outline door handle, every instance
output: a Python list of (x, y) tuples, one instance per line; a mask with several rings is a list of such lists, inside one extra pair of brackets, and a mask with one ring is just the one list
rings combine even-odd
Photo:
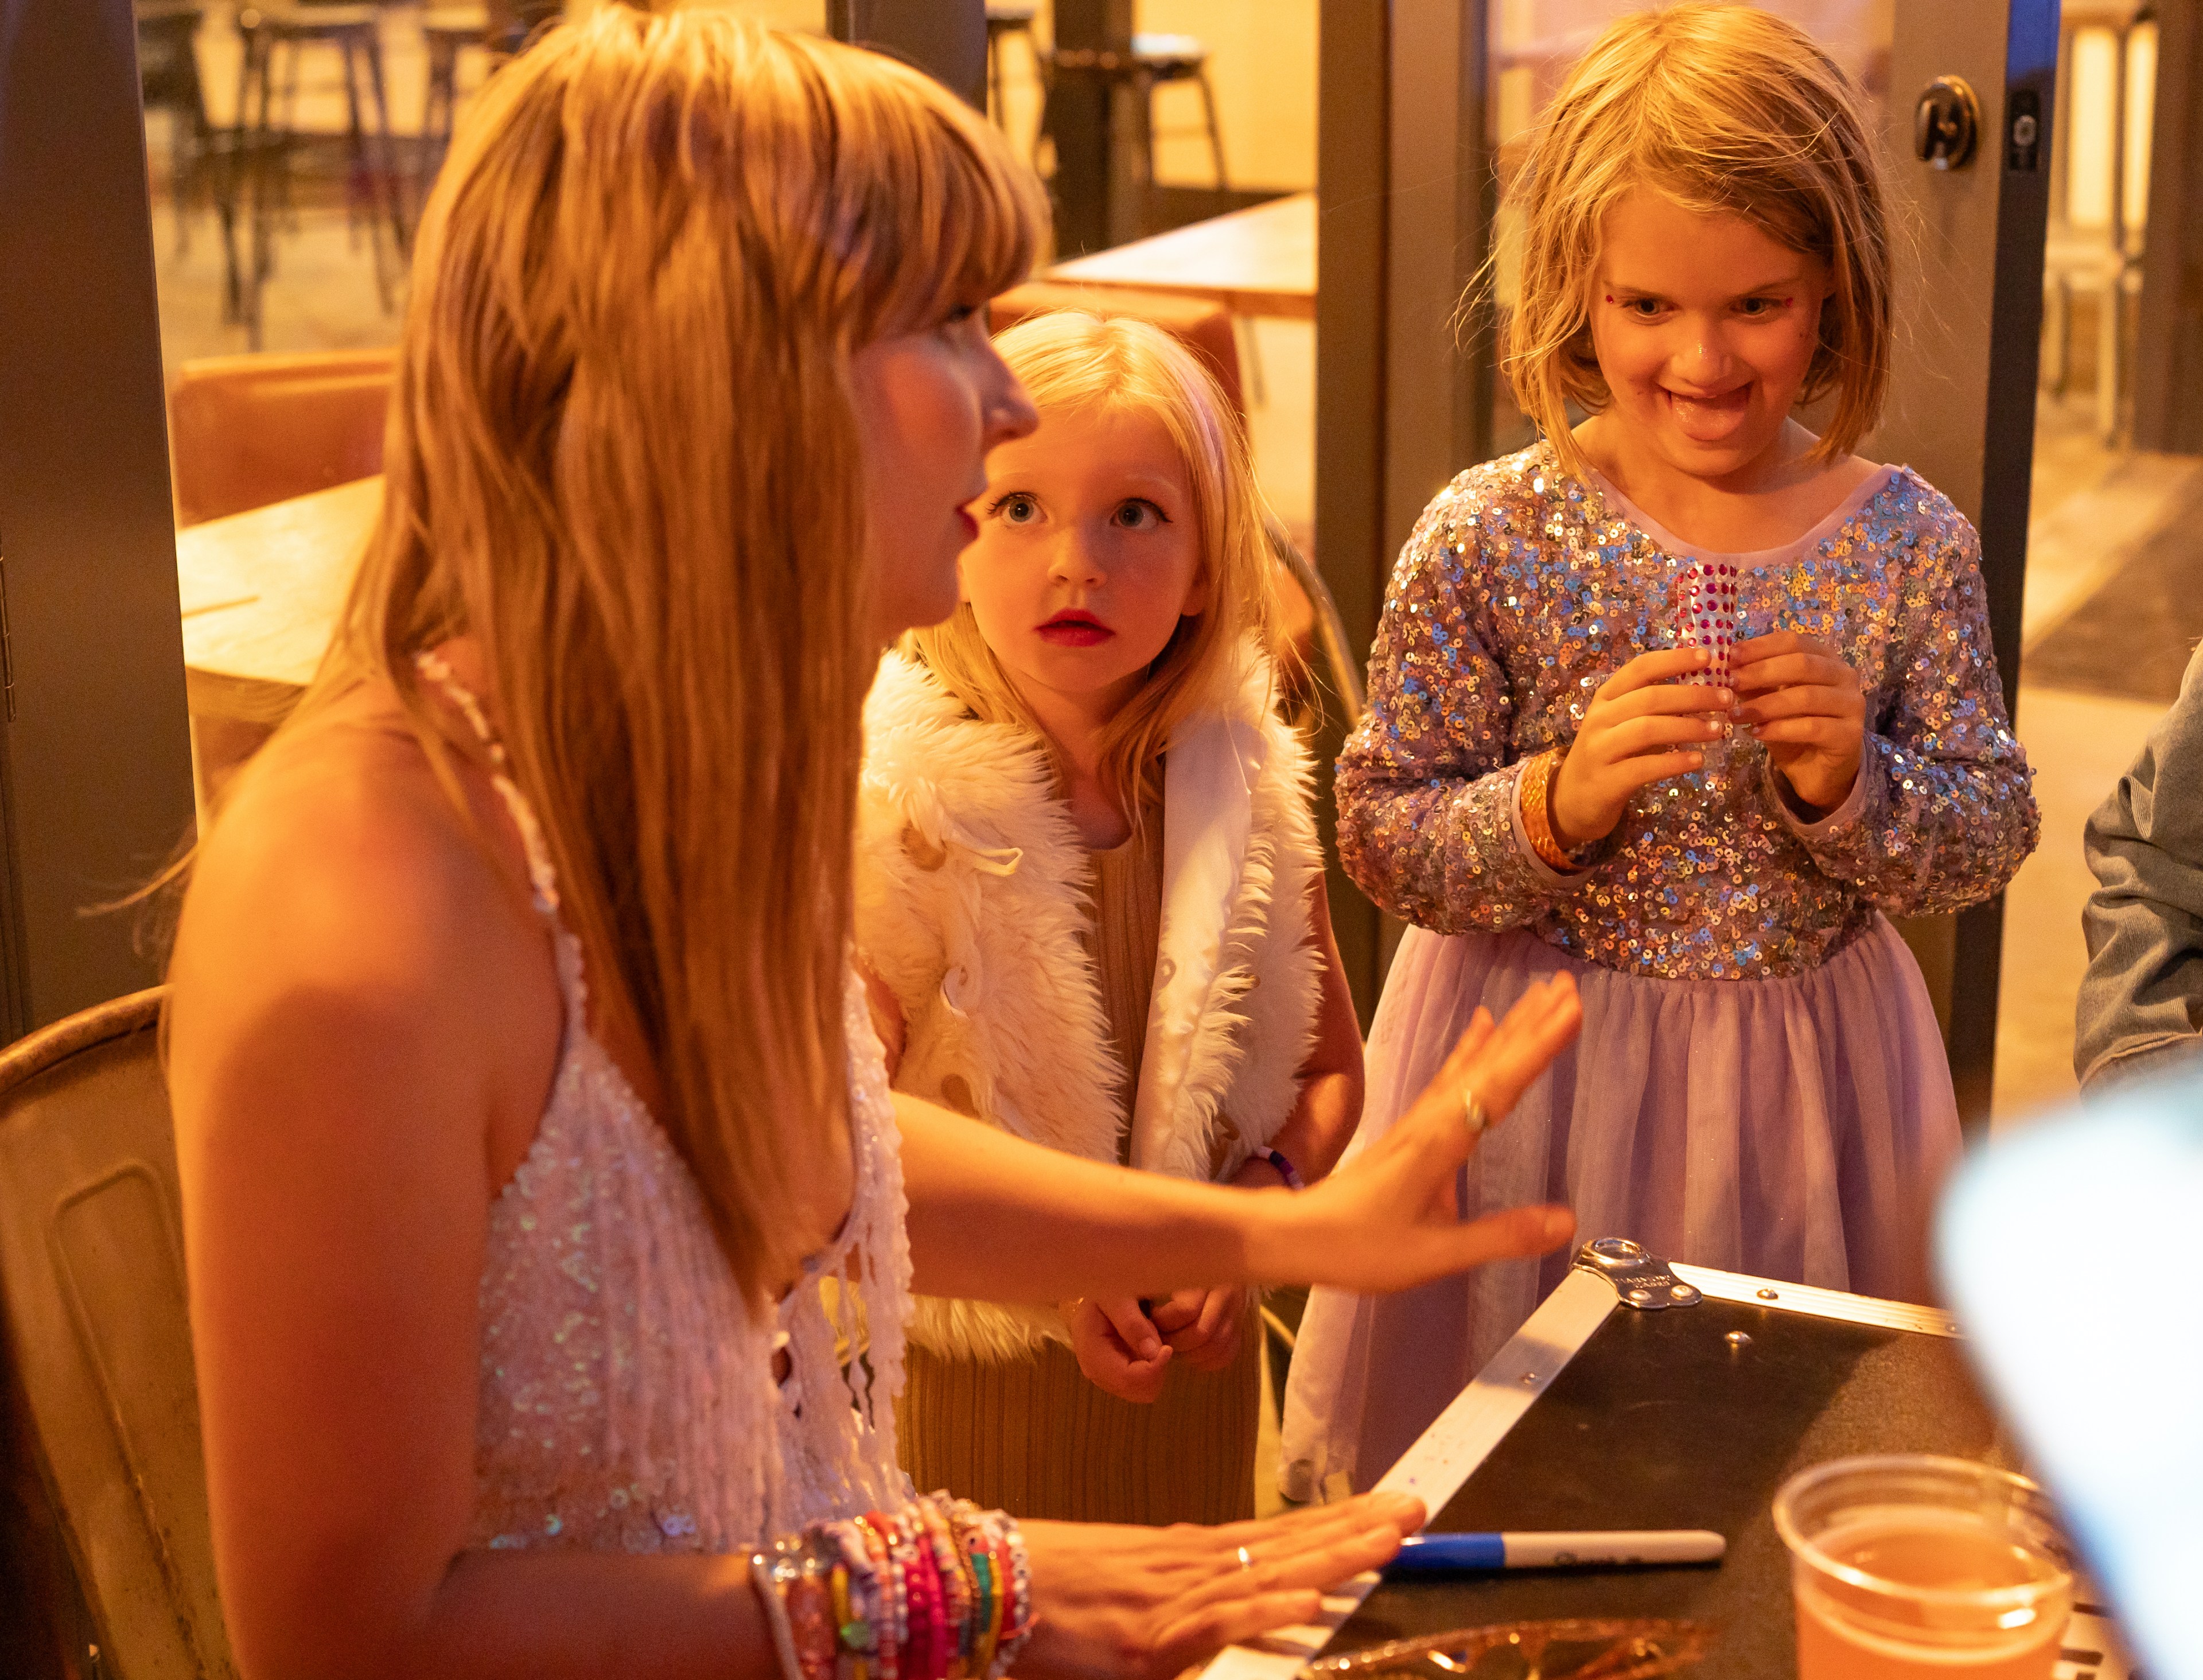
[(1931, 83), (1920, 97), (1915, 109), (1914, 145), (1917, 157), (1934, 169), (1948, 170), (1965, 167), (1971, 160), (1978, 145), (1981, 107), (1973, 90), (1962, 77), (1943, 75)]

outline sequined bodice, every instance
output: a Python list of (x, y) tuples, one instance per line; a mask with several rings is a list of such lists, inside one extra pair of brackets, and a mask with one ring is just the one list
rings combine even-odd
[(1816, 966), (1863, 930), (1878, 908), (1899, 914), (1940, 912), (1991, 896), (2033, 847), (2038, 828), (2024, 756), (2010, 729), (1993, 664), (1973, 529), (1940, 493), (1900, 468), (1825, 534), (1767, 555), (1743, 557), (1739, 636), (1791, 628), (1825, 641), (1859, 673), (1868, 707), (1861, 774), (1847, 806), (1808, 824), (1783, 804), (1760, 746), (1740, 734), (1720, 763), (1645, 791), (1592, 869), (1559, 878), (1529, 855), (1515, 819), (1515, 765), (1576, 733), (1598, 687), (1633, 656), (1675, 643), (1674, 580), (1686, 559), (1573, 476), (1544, 444), (1463, 473), (1426, 508), (1394, 572), (1372, 659), (1368, 712), (1341, 756), (1338, 782), (1341, 849), (1350, 873), (1379, 902), (1408, 920), (1446, 933), (1525, 926), (1553, 944), (1614, 969), (1680, 979), (1793, 974)]
[[(824, 1517), (902, 1505), (907, 1484), (896, 1465), (893, 1397), (901, 1386), (910, 1274), (900, 1157), (884, 1069), (854, 976), (845, 998), (855, 1194), (842, 1232), (769, 1316), (753, 1317), (714, 1238), (700, 1187), (668, 1139), (588, 1029), (581, 945), (557, 919), (557, 892), (533, 813), (502, 773), (494, 778), (526, 841), (537, 907), (552, 926), (566, 1025), (551, 1094), (529, 1154), (491, 1208), (482, 1281), (473, 1547), (564, 1547), (633, 1552), (736, 1550)], [(785, 1352), (787, 1377), (775, 1381), (776, 1353)]]

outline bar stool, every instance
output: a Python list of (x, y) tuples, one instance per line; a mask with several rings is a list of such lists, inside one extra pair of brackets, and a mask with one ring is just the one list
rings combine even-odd
[[(335, 50), (341, 65), (346, 103), (347, 216), (365, 200), (379, 296), (386, 311), (393, 307), (394, 274), (410, 246), (392, 136), (381, 42), (379, 9), (375, 4), (268, 3), (241, 7), (235, 21), (243, 48), (232, 154), (237, 167), (250, 173), (251, 251), (242, 286), (233, 293), (229, 317), (245, 322), (253, 348), (259, 348), (261, 288), (274, 267), (274, 238), (277, 220), (290, 214), (292, 158), (305, 140), (297, 125), (301, 63), (307, 48)], [(373, 160), (363, 113), (364, 96), (372, 96), (375, 119)], [(278, 55), (284, 55), (279, 96)]]
[(1006, 3), (1004, 0), (989, 0), (986, 9), (988, 79), (989, 96), (989, 114), (997, 124), (1007, 127), (1007, 107), (1003, 95), (1002, 43), (1012, 34), (1022, 35), (1037, 74), (1041, 73), (1040, 54), (1033, 32), (1038, 8), (1035, 3)]
[(419, 199), (423, 203), (448, 149), (455, 118), (458, 62), (464, 50), (485, 46), (490, 26), (487, 6), (457, 5), (424, 10), (421, 21), (428, 61), (419, 163)]
[[(1155, 137), (1152, 107), (1154, 91), (1165, 84), (1192, 80), (1201, 92), (1217, 191), (1229, 190), (1214, 90), (1208, 71), (1208, 48), (1197, 38), (1179, 34), (1134, 34), (1128, 52), (1112, 49), (1057, 49), (1038, 55), (1050, 102), (1060, 74), (1097, 79), (1108, 89), (1129, 86), (1137, 92), (1140, 155), (1144, 161), (1146, 184), (1153, 182)], [(1041, 133), (1048, 133), (1048, 109), (1044, 104)]]
[(176, 225), (176, 250), (180, 256), (188, 247), (188, 213), (216, 149), (206, 108), (197, 55), (197, 38), (203, 17), (202, 8), (188, 0), (142, 0), (134, 9), (143, 107), (165, 109), (170, 115), (170, 188)]

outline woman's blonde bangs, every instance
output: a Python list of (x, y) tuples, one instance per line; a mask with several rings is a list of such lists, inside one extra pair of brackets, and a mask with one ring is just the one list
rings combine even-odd
[(1610, 395), (1591, 349), (1589, 313), (1605, 216), (1631, 191), (1648, 187), (1698, 213), (1736, 215), (1828, 264), (1833, 291), (1799, 402), (1836, 395), (1816, 455), (1834, 460), (1854, 450), (1877, 423), (1888, 388), (1891, 331), (1890, 233), (1873, 139), (1848, 79), (1802, 30), (1755, 6), (1701, 2), (1635, 13), (1609, 27), (1570, 74), (1536, 131), (1513, 192), (1524, 217), (1522, 269), (1503, 364), (1519, 404), (1573, 472), (1583, 470), (1569, 428), (1569, 406), (1598, 412)]
[[(861, 340), (922, 328), (955, 309), (977, 305), (1028, 277), (1047, 237), (1051, 216), (1043, 187), (1031, 171), (1014, 157), (1001, 131), (922, 73), (897, 61), (866, 54), (875, 74), (857, 99), (848, 99), (832, 130), (833, 173), (840, 176), (845, 160), (862, 179), (861, 237), (850, 229), (825, 230), (830, 238), (862, 240), (865, 260), (849, 265), (860, 289), (852, 300), (852, 321)], [(847, 50), (809, 38), (792, 38), (792, 44), (826, 62)]]

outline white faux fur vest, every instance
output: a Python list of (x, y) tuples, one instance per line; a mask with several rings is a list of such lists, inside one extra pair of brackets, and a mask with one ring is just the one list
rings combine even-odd
[[(1092, 869), (1041, 745), (1022, 729), (975, 721), (921, 665), (890, 653), (867, 701), (856, 875), (857, 944), (904, 1009), (907, 1038), (893, 1085), (1057, 1150), (1114, 1162), (1128, 1127), (1125, 1073), (1111, 1047), (1096, 973), (1084, 943)], [(1251, 650), (1231, 707), (1192, 716), (1172, 736), (1164, 763), (1162, 902), (1158, 955), (1137, 1091), (1129, 1110), (1131, 1164), (1190, 1178), (1228, 1177), (1289, 1118), (1314, 1037), (1321, 973), (1308, 908), (1321, 864), (1309, 804), (1310, 759), (1304, 742), (1274, 713), (1271, 667)], [(1055, 1312), (920, 1297), (912, 1338), (939, 1352), (1013, 1358), (1065, 1333)]]

